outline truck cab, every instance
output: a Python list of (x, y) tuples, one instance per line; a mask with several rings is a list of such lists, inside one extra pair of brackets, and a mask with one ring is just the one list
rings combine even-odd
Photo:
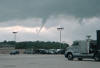
[(72, 45), (66, 49), (65, 53), (65, 57), (69, 59), (67, 60), (73, 60), (74, 58), (78, 58), (78, 60), (82, 60), (84, 58), (93, 58), (94, 56), (96, 46), (96, 42), (97, 41), (88, 39), (86, 40), (80, 40), (74, 41)]

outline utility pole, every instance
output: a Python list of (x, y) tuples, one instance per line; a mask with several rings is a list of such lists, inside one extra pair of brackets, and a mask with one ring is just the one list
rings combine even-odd
[[(60, 43), (62, 42), (61, 35), (62, 34), (61, 31), (65, 28), (61, 27), (58, 27), (57, 29), (60, 33)], [(61, 44), (60, 45), (60, 50), (61, 48)]]

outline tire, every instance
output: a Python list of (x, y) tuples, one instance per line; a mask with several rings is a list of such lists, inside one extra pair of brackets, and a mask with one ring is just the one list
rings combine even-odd
[(100, 61), (100, 52), (98, 51), (97, 50), (94, 54), (94, 60), (96, 61)]
[(67, 56), (68, 60), (73, 60), (73, 56), (70, 52)]
[(82, 58), (78, 58), (79, 61), (82, 61), (84, 59)]
[(96, 61), (100, 61), (100, 57), (99, 59), (95, 54), (94, 59)]

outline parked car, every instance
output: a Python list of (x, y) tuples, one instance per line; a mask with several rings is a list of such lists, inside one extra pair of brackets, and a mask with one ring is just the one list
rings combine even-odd
[(49, 49), (48, 52), (48, 54), (56, 54), (56, 50), (54, 49)]
[(14, 50), (10, 52), (10, 56), (11, 55), (19, 54), (19, 51), (18, 50)]
[(34, 54), (40, 54), (40, 50), (36, 49), (38, 50), (33, 50), (34, 52)]
[(44, 49), (39, 49), (39, 53), (42, 54), (48, 54), (48, 50)]
[(56, 52), (56, 54), (64, 54), (65, 52), (65, 50), (63, 49), (57, 49)]

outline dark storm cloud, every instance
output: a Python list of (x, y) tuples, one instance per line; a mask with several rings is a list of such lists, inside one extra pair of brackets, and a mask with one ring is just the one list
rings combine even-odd
[(98, 16), (100, 15), (100, 0), (0, 0), (0, 21), (4, 21), (16, 19), (22, 19), (35, 17), (35, 18), (37, 17), (45, 19), (43, 20), (45, 21), (50, 15), (54, 15), (63, 14), (75, 16), (81, 18), (85, 18), (89, 17)]

